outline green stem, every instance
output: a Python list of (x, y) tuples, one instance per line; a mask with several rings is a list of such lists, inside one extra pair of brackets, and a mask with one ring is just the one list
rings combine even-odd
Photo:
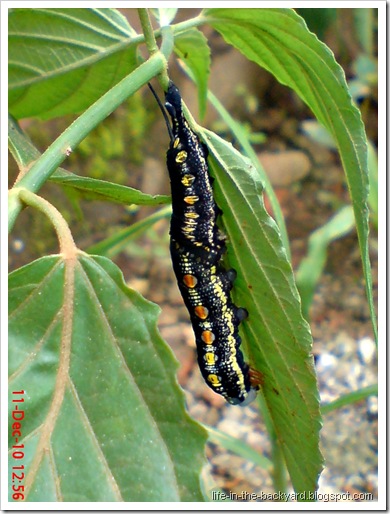
[[(183, 33), (187, 31), (192, 28), (200, 26), (208, 23), (209, 19), (204, 18), (201, 13), (200, 15), (194, 18), (168, 26), (171, 28), (174, 35), (178, 35)], [(154, 36), (157, 38), (161, 37), (165, 29), (169, 27), (165, 26), (154, 31)], [(144, 37), (137, 36), (140, 37), (140, 42), (144, 42)]]
[(148, 10), (144, 8), (139, 8), (138, 13), (143, 33), (145, 37), (145, 42), (149, 52), (151, 56), (158, 52), (158, 48), (151, 23), (149, 15)]
[(174, 46), (174, 34), (173, 30), (171, 26), (164, 26), (162, 29), (162, 36), (161, 51), (167, 60), (168, 60), (173, 50)]
[[(96, 126), (110, 114), (124, 101), (152, 78), (163, 70), (166, 66), (166, 60), (162, 54), (158, 52), (121, 81), (90, 107), (65, 130), (50, 146), (19, 181), (16, 187), (22, 187), (36, 193), (56, 169), (75, 148), (90, 132)], [(9, 215), (9, 230), (11, 230), (21, 209), (21, 205), (17, 195), (12, 195), (10, 199), (8, 211)]]
[(16, 187), (11, 190), (9, 194), (11, 196), (17, 196), (21, 202), (37, 209), (47, 216), (50, 220), (57, 234), (60, 248), (60, 253), (69, 258), (75, 256), (78, 250), (74, 242), (71, 232), (67, 223), (59, 211), (45, 199), (24, 188)]
[[(156, 41), (155, 34), (158, 34), (162, 36), (161, 51), (168, 61), (173, 49), (174, 40), (172, 28), (170, 26), (164, 27), (159, 31), (154, 32), (149, 15), (148, 9), (140, 8), (138, 12), (142, 29), (144, 35), (147, 48), (151, 56), (160, 51), (159, 50)], [(169, 79), (167, 71), (165, 67), (161, 72), (161, 74), (159, 82), (163, 90), (167, 90)]]
[(200, 15), (194, 18), (181, 22), (178, 23), (172, 26), (174, 31), (174, 34), (177, 35), (187, 31), (191, 28), (192, 28), (203, 25), (204, 24), (208, 24), (209, 22), (209, 18), (204, 18), (201, 13)]

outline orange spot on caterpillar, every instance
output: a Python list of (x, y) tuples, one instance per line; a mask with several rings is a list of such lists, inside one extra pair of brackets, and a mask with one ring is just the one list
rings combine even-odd
[(202, 332), (201, 338), (205, 344), (211, 345), (214, 341), (215, 340), (215, 336), (212, 331), (206, 330)]
[(207, 308), (203, 306), (198, 306), (196, 307), (195, 307), (194, 311), (197, 317), (198, 317), (203, 320), (207, 318), (209, 314), (209, 312)]
[(192, 275), (188, 274), (187, 274), (183, 276), (183, 282), (187, 287), (191, 289), (195, 287), (196, 286), (198, 281), (196, 277)]

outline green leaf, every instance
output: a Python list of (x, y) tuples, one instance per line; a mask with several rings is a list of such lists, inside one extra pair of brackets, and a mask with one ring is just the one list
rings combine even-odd
[(369, 141), (368, 146), (368, 157), (369, 179), (370, 184), (369, 199), (368, 198), (371, 213), (371, 217), (374, 224), (377, 229), (378, 227), (378, 160), (377, 153), (376, 149), (373, 144)]
[(312, 233), (309, 239), (307, 256), (301, 262), (298, 270), (296, 274), (296, 279), (302, 302), (302, 308), (305, 318), (309, 320), (309, 311), (317, 283), (323, 271), (326, 261), (328, 245), (333, 241), (338, 239), (346, 235), (352, 231), (355, 225), (352, 206), (345, 206), (337, 213), (324, 225)]
[(204, 462), (203, 454), (206, 432), (189, 418), (184, 407), (184, 396), (176, 381), (177, 362), (170, 349), (162, 340), (156, 328), (156, 322), (159, 309), (124, 284), (120, 270), (109, 260), (80, 253), (74, 258), (64, 258), (60, 255), (42, 258), (12, 273), (9, 282), (9, 352), (10, 466), (14, 465), (12, 427), (13, 391), (24, 391), (22, 435), (17, 444), (24, 444), (25, 501), (57, 501), (203, 501), (198, 475)]
[[(156, 205), (170, 203), (170, 197), (166, 195), (150, 195), (130, 187), (102, 180), (79, 176), (63, 169), (59, 168), (50, 178), (50, 181), (72, 188), (83, 193), (85, 197), (102, 201), (110, 201), (127, 205), (131, 204), (144, 205)], [(28, 137), (21, 129), (16, 121), (9, 115), (8, 123), (9, 145), (10, 150), (20, 168), (27, 169), (41, 155)]]
[(327, 46), (319, 41), (315, 35), (309, 32), (303, 20), (291, 9), (231, 9), (206, 9), (203, 13), (203, 18), (222, 34), (226, 41), (234, 46), (248, 58), (274, 75), (279, 82), (292, 88), (310, 108), (316, 117), (329, 131), (336, 142), (346, 175), (355, 216), (366, 285), (366, 289), (374, 331), (376, 336), (376, 320), (372, 291), (372, 281), (368, 248), (368, 210), (367, 203), (368, 191), (367, 142), (364, 128), (359, 111), (352, 101), (345, 79), (344, 72), (335, 60), (333, 54)]
[(238, 272), (233, 294), (236, 305), (245, 307), (249, 313), (248, 319), (242, 323), (240, 330), (252, 366), (264, 375), (262, 390), (296, 492), (315, 490), (319, 473), (322, 468), (322, 460), (319, 448), (319, 432), (321, 425), (318, 394), (311, 350), (312, 340), (308, 324), (302, 317), (299, 297), (293, 278), (292, 270), (283, 247), (277, 225), (265, 210), (262, 197), (262, 185), (255, 169), (248, 160), (240, 154), (230, 145), (211, 132), (203, 129), (201, 133), (211, 153), (210, 159), (212, 172), (218, 178), (214, 183), (216, 200), (223, 213), (221, 218), (228, 237), (227, 261)]
[(90, 105), (109, 89), (132, 71), (136, 66), (136, 33), (129, 25), (126, 19), (115, 9), (68, 8), (60, 9), (43, 9), (19, 8), (9, 12), (9, 110), (17, 119), (34, 116), (47, 119), (66, 114), (80, 112)]
[(193, 78), (198, 87), (199, 115), (201, 119), (205, 116), (207, 101), (207, 87), (210, 70), (211, 60), (210, 49), (208, 45), (206, 37), (197, 29), (193, 28), (182, 33), (175, 37), (175, 44), (174, 49), (176, 53), (184, 62), (192, 72)]
[(109, 201), (127, 205), (129, 204), (144, 205), (157, 205), (170, 203), (170, 196), (164, 195), (150, 195), (133, 188), (110, 182), (76, 175), (60, 168), (51, 176), (50, 181), (69, 187), (71, 187), (86, 194), (85, 196), (90, 199)]

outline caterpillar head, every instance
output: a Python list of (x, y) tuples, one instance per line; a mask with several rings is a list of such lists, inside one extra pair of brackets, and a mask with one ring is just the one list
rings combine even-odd
[(181, 98), (180, 93), (178, 89), (171, 80), (169, 83), (168, 90), (165, 96), (165, 106), (168, 112), (173, 120), (177, 119), (181, 114), (182, 109), (181, 108)]

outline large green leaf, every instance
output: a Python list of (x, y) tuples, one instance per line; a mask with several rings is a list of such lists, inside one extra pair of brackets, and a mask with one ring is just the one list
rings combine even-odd
[(321, 425), (318, 394), (311, 350), (312, 340), (308, 325), (302, 316), (299, 296), (294, 281), (290, 263), (287, 258), (276, 223), (265, 210), (262, 197), (262, 186), (255, 169), (248, 160), (240, 154), (230, 145), (211, 132), (203, 129), (201, 133), (212, 155), (210, 159), (213, 173), (217, 179), (214, 183), (216, 199), (223, 213), (221, 218), (228, 237), (228, 262), (237, 270), (238, 276), (233, 289), (233, 296), (237, 305), (245, 307), (249, 313), (248, 319), (242, 323), (242, 331), (245, 346), (250, 357), (250, 364), (264, 375), (262, 390), (296, 492), (315, 491), (318, 477), (322, 467), (322, 459), (319, 448), (319, 432)]
[(10, 466), (23, 464), (25, 476), (24, 487), (25, 500), (46, 502), (67, 501), (203, 501), (199, 483), (206, 432), (188, 417), (184, 408), (184, 396), (176, 381), (177, 361), (156, 330), (157, 307), (126, 287), (119, 269), (109, 259), (78, 253), (76, 258), (65, 258), (61, 255), (45, 257), (10, 274), (9, 287), (9, 361), (10, 425), (12, 421), (12, 391), (24, 391), (22, 434), (17, 443), (23, 444), (24, 459), (12, 459), (14, 439), (9, 428)]
[(234, 46), (248, 58), (267, 70), (275, 76), (279, 82), (292, 88), (311, 109), (316, 117), (329, 131), (336, 142), (346, 175), (351, 197), (356, 223), (366, 284), (367, 296), (370, 308), (374, 331), (376, 333), (375, 313), (372, 292), (372, 281), (368, 249), (368, 209), (367, 204), (368, 190), (367, 141), (359, 110), (353, 103), (346, 83), (343, 69), (339, 66), (329, 48), (307, 29), (304, 20), (291, 9), (232, 9), (206, 9), (203, 13), (204, 20), (221, 33), (226, 41)]
[(9, 11), (9, 110), (17, 118), (36, 116), (46, 119), (70, 113), (80, 112), (90, 105), (109, 89), (132, 71), (136, 65), (136, 45), (134, 39), (137, 35), (122, 15), (116, 9), (70, 8), (43, 9), (20, 8)]

